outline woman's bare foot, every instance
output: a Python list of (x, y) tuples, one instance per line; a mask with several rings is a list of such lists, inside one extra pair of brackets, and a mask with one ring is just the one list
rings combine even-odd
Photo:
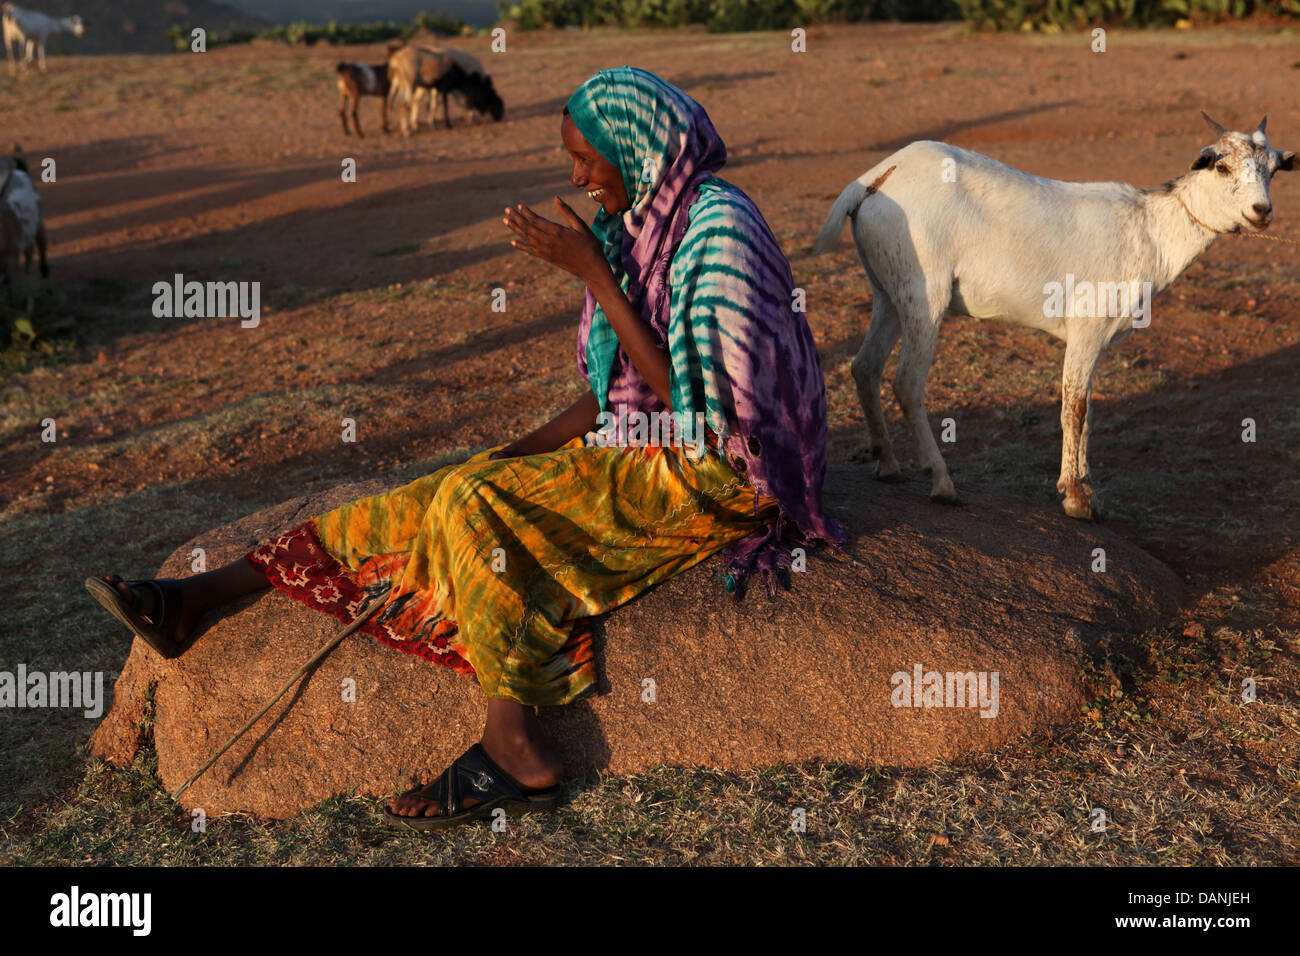
[[(524, 787), (536, 789), (551, 787), (559, 783), (563, 775), (563, 764), (550, 748), (532, 708), (507, 700), (494, 698), (489, 701), (488, 718), (480, 743), (491, 759)], [(408, 817), (437, 816), (441, 810), (439, 802), (412, 794), (391, 798), (387, 807), (395, 814)], [(467, 796), (462, 802), (465, 810), (482, 801)]]

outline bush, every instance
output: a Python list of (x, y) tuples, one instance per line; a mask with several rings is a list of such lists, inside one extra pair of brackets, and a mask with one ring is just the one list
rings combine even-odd
[(781, 30), (835, 21), (886, 20), (925, 21), (964, 18), (978, 29), (1053, 31), (1102, 25), (1169, 26), (1181, 19), (1211, 21), (1259, 14), (1300, 16), (1300, 0), (711, 0), (522, 0), (516, 3), (498, 3), (501, 16), (517, 21), (522, 29), (579, 27), (586, 28), (604, 25), (674, 27), (701, 23), (716, 31)]
[[(287, 42), (292, 45), (310, 45), (323, 41), (333, 45), (371, 44), (396, 39), (409, 40), (419, 28), (437, 34), (452, 36), (473, 32), (461, 18), (445, 15), (435, 11), (422, 11), (409, 26), (386, 21), (364, 24), (345, 24), (332, 21), (324, 25), (316, 25), (300, 22), (270, 27), (258, 33), (239, 31), (224, 37), (209, 33), (206, 39), (207, 49), (238, 43), (247, 43), (255, 39)], [(192, 25), (167, 27), (166, 36), (177, 52), (190, 51)]]
[[(234, 31), (229, 36), (208, 32), (205, 37), (205, 48), (209, 50), (229, 45), (246, 43), (250, 42), (258, 35), (251, 31)], [(191, 48), (193, 24), (168, 26), (164, 34), (176, 52), (190, 52)]]
[(416, 29), (422, 29), (435, 34), (449, 36), (458, 36), (472, 31), (460, 17), (449, 16), (436, 11), (423, 11), (414, 18), (413, 25)]
[(1036, 30), (1047, 32), (1101, 26), (1119, 26), (1138, 27), (1171, 26), (1180, 20), (1211, 22), (1227, 19), (1238, 19), (1258, 14), (1274, 16), (1300, 16), (1300, 0), (956, 0), (963, 17), (977, 29), (994, 30)]

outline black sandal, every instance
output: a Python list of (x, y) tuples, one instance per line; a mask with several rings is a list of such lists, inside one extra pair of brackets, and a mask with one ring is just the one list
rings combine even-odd
[(144, 616), (135, 606), (128, 604), (118, 589), (100, 578), (90, 577), (85, 580), (85, 587), (99, 603), (166, 659), (176, 658), (183, 646), (168, 636), (174, 632), (182, 610), (182, 592), (179, 580), (170, 578), (126, 582), (128, 587), (143, 586), (153, 590), (155, 598), (155, 616), (159, 619), (157, 623)]
[[(459, 757), (432, 783), (409, 790), (401, 796), (415, 796), (439, 802), (439, 814), (432, 816), (402, 816), (385, 807), (384, 814), (388, 821), (417, 830), (441, 829), (490, 817), (497, 808), (503, 808), (508, 815), (543, 810), (553, 810), (557, 804), (560, 788), (558, 784), (547, 788), (527, 788), (493, 762), (480, 744), (475, 744)], [(482, 801), (467, 809), (462, 808), (462, 801), (469, 795)]]

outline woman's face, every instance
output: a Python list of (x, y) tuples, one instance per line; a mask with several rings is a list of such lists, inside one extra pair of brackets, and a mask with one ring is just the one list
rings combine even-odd
[(595, 149), (583, 136), (570, 116), (566, 114), (563, 118), (561, 133), (564, 144), (574, 160), (571, 183), (574, 187), (587, 191), (589, 196), (611, 215), (617, 215), (630, 208), (625, 186), (621, 172)]

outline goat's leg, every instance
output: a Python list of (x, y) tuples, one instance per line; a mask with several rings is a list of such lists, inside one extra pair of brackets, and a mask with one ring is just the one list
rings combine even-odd
[[(399, 126), (404, 136), (410, 134), (408, 114), (404, 104), (409, 101), (410, 91), (403, 83), (395, 82), (390, 89), (389, 99), (391, 108), (398, 112)], [(405, 101), (398, 103), (405, 97)]]
[(4, 280), (7, 287), (8, 300), (13, 304), (17, 304), (19, 300), (18, 265), (18, 255), (15, 246), (11, 251), (5, 254), (2, 269), (0, 269), (0, 275)]
[(1102, 520), (1101, 496), (1093, 482), (1087, 455), (1092, 426), (1093, 407), (1092, 386), (1093, 379), (1090, 378), (1087, 393), (1086, 408), (1083, 426), (1080, 433), (1079, 452), (1078, 461), (1082, 487), (1088, 490), (1093, 520)]
[(352, 123), (358, 137), (364, 139), (364, 133), (360, 123), (358, 110), (361, 97), (359, 94), (351, 99), (351, 113)]
[(902, 340), (898, 372), (893, 383), (893, 390), (911, 429), (923, 464), (932, 477), (931, 500), (947, 504), (960, 504), (926, 414), (924, 397), (926, 381), (936, 352), (943, 315), (950, 297), (950, 283), (947, 289), (939, 288), (937, 284), (928, 284), (928, 289), (912, 288), (893, 298), (901, 322)]
[(876, 477), (883, 481), (898, 481), (900, 476), (900, 469), (893, 450), (883, 412), (880, 393), (883, 370), (889, 355), (899, 340), (901, 329), (897, 313), (886, 292), (873, 282), (873, 311), (867, 335), (851, 366), (851, 370), (859, 398), (867, 423), (871, 457), (876, 461)]
[(41, 278), (47, 278), (49, 274), (47, 262), (47, 243), (44, 223), (41, 221), (38, 226), (35, 238), (36, 245), (39, 255), (39, 267)]
[(451, 126), (449, 114), (449, 104), (450, 94), (447, 92), (442, 92), (441, 96), (444, 124), (447, 129), (451, 129)]
[(1061, 471), (1056, 488), (1064, 494), (1063, 509), (1071, 517), (1087, 520), (1097, 517), (1091, 488), (1086, 479), (1086, 459), (1083, 449), (1090, 410), (1091, 385), (1099, 353), (1096, 343), (1077, 336), (1067, 343), (1062, 376), (1062, 406), (1061, 410), (1062, 444)]
[(397, 112), (399, 127), (404, 135), (410, 135), (409, 119), (403, 102), (399, 102), (405, 96), (409, 96), (409, 91), (403, 86), (395, 85), (390, 93), (390, 107)]
[(39, 70), (43, 73), (47, 72), (45, 54), (45, 46), (44, 42), (39, 42), (36, 47), (38, 55)]
[(1101, 496), (1093, 479), (1088, 459), (1088, 449), (1092, 431), (1093, 413), (1093, 390), (1095, 379), (1097, 362), (1095, 360), (1085, 389), (1086, 407), (1083, 424), (1080, 433), (1078, 460), (1081, 485), (1088, 492), (1093, 520), (1101, 521), (1103, 517), (1103, 510), (1101, 504)]
[(350, 135), (347, 119), (348, 111), (348, 93), (340, 91), (340, 98), (339, 114), (345, 136)]
[(391, 132), (388, 109), (389, 101), (389, 96), (386, 94), (380, 97), (380, 103), (382, 131), (386, 134)]
[(409, 96), (410, 127), (416, 132), (419, 128), (419, 105), (422, 88), (417, 86), (413, 90)]

